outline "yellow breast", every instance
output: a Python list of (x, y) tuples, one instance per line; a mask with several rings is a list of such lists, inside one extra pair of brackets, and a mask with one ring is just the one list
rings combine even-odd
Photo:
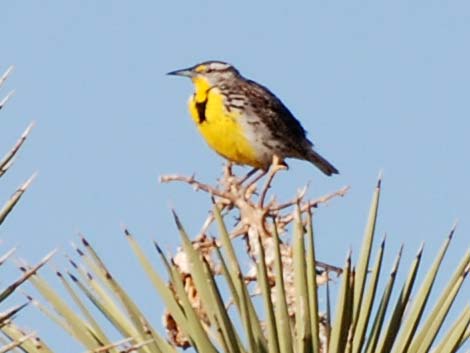
[(193, 82), (195, 86), (195, 94), (190, 97), (189, 104), (190, 113), (200, 132), (210, 147), (227, 159), (235, 163), (249, 165), (260, 168), (263, 166), (258, 159), (255, 149), (248, 139), (240, 121), (241, 116), (239, 111), (234, 109), (229, 111), (225, 108), (223, 96), (217, 88), (211, 88), (206, 80), (199, 78), (194, 78)]

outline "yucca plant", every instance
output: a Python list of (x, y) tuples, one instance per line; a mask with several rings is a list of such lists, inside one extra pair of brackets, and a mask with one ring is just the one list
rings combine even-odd
[[(0, 344), (4, 343), (0, 349), (0, 353), (9, 351), (23, 344), (27, 344), (36, 340), (34, 333), (26, 333), (13, 324), (12, 320), (15, 315), (27, 305), (22, 304), (7, 309), (0, 314), (0, 330), (6, 336), (0, 338)], [(0, 178), (3, 177), (13, 164), (16, 156), (29, 134), (33, 125), (31, 123), (23, 133), (16, 143), (4, 157), (0, 162)], [(12, 196), (8, 199), (0, 210), (0, 225), (4, 222), (7, 217), (30, 185), (36, 175), (34, 173), (29, 179), (20, 186)], [(31, 268), (16, 280), (0, 292), (0, 302), (2, 302), (7, 298), (23, 283), (41, 267), (45, 264), (50, 256), (48, 256), (35, 266)], [(0, 256), (0, 267), (14, 254), (15, 249), (10, 249), (5, 252), (3, 256)], [(11, 73), (13, 67), (9, 67), (0, 78), (0, 89)], [(13, 94), (11, 90), (4, 98), (0, 100), (0, 110), (2, 110), (7, 102)]]
[[(305, 200), (305, 189), (287, 203), (264, 202), (272, 180), (279, 168), (275, 165), (257, 194), (257, 183), (241, 183), (228, 167), (217, 186), (205, 185), (192, 177), (170, 176), (161, 178), (163, 182), (182, 181), (210, 194), (213, 199), (213, 209), (198, 235), (191, 240), (175, 212), (174, 219), (183, 244), (173, 257), (169, 257), (155, 244), (164, 272), (155, 268), (148, 256), (128, 230), (124, 231), (130, 246), (155, 289), (155, 295), (164, 302), (167, 310), (163, 315), (166, 338), (162, 330), (148, 319), (145, 311), (138, 307), (85, 238), (81, 238), (82, 246), (76, 248), (79, 260), (69, 260), (73, 270), (56, 274), (73, 302), (73, 306), (39, 275), (32, 276), (30, 280), (49, 305), (30, 297), (31, 301), (90, 352), (124, 352), (169, 353), (190, 347), (196, 351), (207, 353), (223, 352), (228, 353), (265, 352), (274, 353), (329, 352), (367, 353), (372, 352), (415, 353), (434, 352), (438, 353), (457, 352), (470, 338), (470, 308), (467, 304), (445, 332), (440, 332), (446, 317), (468, 273), (470, 266), (470, 250), (466, 253), (436, 302), (431, 305), (428, 301), (437, 273), (454, 234), (452, 229), (418, 290), (415, 282), (423, 251), (422, 247), (413, 261), (403, 284), (395, 283), (401, 260), (401, 249), (384, 288), (378, 286), (385, 249), (385, 239), (379, 245), (375, 261), (371, 261), (381, 184), (380, 179), (373, 196), (358, 265), (353, 265), (349, 253), (342, 269), (318, 261), (314, 244), (313, 209), (336, 196), (344, 196), (347, 187), (315, 200)], [(332, 272), (340, 277), (337, 301), (333, 303), (330, 293), (331, 285), (329, 281)], [(111, 339), (112, 334), (104, 329), (103, 317), (121, 334), (123, 340), (116, 342)], [(237, 214), (237, 222), (231, 229), (226, 226), (224, 217)], [(317, 288), (322, 284), (326, 286), (325, 297)], [(398, 290), (398, 299), (392, 304), (392, 294)], [(320, 297), (327, 305), (320, 309)], [(209, 232), (217, 232), (217, 237), (208, 236)], [(211, 230), (211, 223), (216, 223), (216, 230)]]

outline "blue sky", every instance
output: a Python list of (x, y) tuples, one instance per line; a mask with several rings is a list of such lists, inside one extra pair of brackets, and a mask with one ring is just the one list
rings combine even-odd
[[(388, 235), (388, 268), (401, 243), (405, 243), (405, 270), (422, 240), (426, 243), (424, 265), (428, 265), (456, 219), (461, 221), (437, 284), (441, 287), (470, 244), (469, 207), (469, 120), (470, 4), (465, 1), (299, 1), (294, 3), (271, 1), (225, 3), (216, 1), (171, 2), (87, 1), (64, 2), (46, 1), (7, 1), (1, 4), (0, 72), (15, 64), (15, 71), (1, 91), (1, 98), (12, 88), (17, 93), (1, 113), (0, 151), (6, 152), (32, 119), (37, 123), (13, 169), (2, 179), (0, 194), (2, 201), (36, 169), (40, 174), (24, 199), (0, 230), (3, 250), (18, 244), (20, 256), (33, 263), (53, 248), (60, 248), (53, 266), (64, 268), (63, 252), (72, 252), (69, 243), (76, 240), (76, 232), (83, 232), (141, 304), (149, 300), (137, 289), (145, 279), (136, 274), (136, 264), (121, 234), (124, 223), (144, 245), (155, 239), (167, 250), (174, 250), (179, 241), (168, 209), (174, 207), (191, 233), (197, 232), (207, 213), (210, 198), (183, 185), (159, 185), (158, 176), (167, 173), (195, 174), (205, 181), (214, 182), (221, 172), (222, 159), (207, 148), (188, 116), (186, 102), (192, 88), (188, 80), (163, 75), (167, 72), (213, 58), (231, 62), (246, 76), (267, 86), (276, 93), (301, 121), (318, 148), (342, 173), (329, 179), (306, 162), (290, 161), (290, 170), (275, 180), (274, 191), (285, 199), (307, 182), (311, 182), (309, 194), (313, 198), (351, 184), (349, 195), (318, 209), (316, 219), (319, 258), (341, 265), (349, 247), (357, 255), (371, 196), (380, 169), (384, 172), (383, 195), (377, 232)], [(67, 338), (59, 339), (32, 308), (23, 319), (30, 328), (45, 327), (39, 332), (58, 348), (65, 347)], [(160, 306), (153, 297), (155, 325), (159, 325)], [(458, 306), (469, 302), (461, 295)], [(42, 272), (53, 279), (51, 268)]]

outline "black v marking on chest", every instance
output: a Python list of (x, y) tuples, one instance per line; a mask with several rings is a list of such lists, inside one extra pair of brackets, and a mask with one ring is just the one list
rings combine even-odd
[(201, 124), (205, 121), (206, 121), (206, 112), (207, 100), (208, 100), (206, 95), (206, 99), (200, 102), (196, 102), (195, 105), (197, 111), (198, 119), (198, 123)]
[(205, 93), (205, 97), (203, 101), (197, 102), (196, 101), (195, 106), (197, 111), (198, 119), (198, 123), (201, 124), (206, 121), (207, 121), (206, 113), (206, 109), (208, 101), (209, 93), (212, 88), (214, 88), (215, 87), (210, 87)]

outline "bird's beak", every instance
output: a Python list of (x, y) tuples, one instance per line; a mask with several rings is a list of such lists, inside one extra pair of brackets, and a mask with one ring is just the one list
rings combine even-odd
[(194, 72), (191, 67), (190, 68), (184, 69), (172, 71), (167, 73), (167, 75), (171, 75), (188, 77), (190, 78), (194, 76)]

